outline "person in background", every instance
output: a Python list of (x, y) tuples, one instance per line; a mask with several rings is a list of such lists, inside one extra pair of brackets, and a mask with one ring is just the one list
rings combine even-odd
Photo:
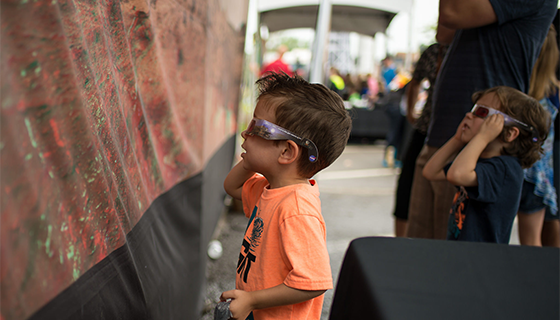
[[(542, 232), (542, 242), (543, 246), (547, 246), (560, 247), (560, 213), (555, 216), (553, 215), (547, 210), (545, 213), (545, 219)], [(560, 117), (558, 114), (554, 122), (555, 133), (553, 143), (553, 164), (554, 184), (557, 194), (557, 202), (560, 197)], [(553, 25), (557, 27), (556, 31), (556, 40), (560, 51), (560, 9), (558, 9), (554, 20)], [(558, 110), (560, 107), (559, 90), (555, 90), (557, 91), (548, 97)], [(556, 75), (557, 79), (560, 79), (560, 62), (557, 68)]]
[(424, 166), (437, 149), (453, 136), (464, 115), (472, 108), (471, 93), (501, 85), (511, 87), (526, 93), (529, 88), (529, 80), (533, 66), (557, 9), (558, 0), (475, 0), (469, 1), (453, 0), (439, 0), (439, 24), (457, 30), (440, 69), (434, 90), (432, 109), (432, 114), (425, 144), (417, 159), (410, 201), (407, 237), (419, 238), (446, 239), (448, 211), (455, 192), (453, 185), (446, 181), (429, 181), (421, 174)]
[[(436, 81), (436, 77), (448, 47), (453, 38), (455, 31), (438, 25), (436, 36), (437, 42), (429, 46), (421, 55), (416, 65), (412, 79), (408, 85), (406, 91), (407, 113), (407, 119), (413, 127), (413, 132), (408, 147), (403, 153), (402, 169), (398, 181), (395, 199), (395, 207), (393, 215), (395, 216), (395, 235), (398, 237), (404, 237), (406, 232), (409, 208), (410, 196), (414, 174), (416, 160), (422, 148), (426, 135), (430, 119), (433, 90)], [(427, 98), (420, 116), (417, 120), (414, 115), (421, 84), (424, 79), (427, 79), (430, 85), (427, 91)]]
[(340, 72), (335, 67), (331, 67), (330, 69), (329, 82), (328, 88), (333, 91), (336, 92), (343, 100), (346, 93), (346, 85), (344, 80), (340, 74)]
[[(375, 103), (376, 107), (382, 108), (389, 121), (389, 129), (386, 135), (386, 145), (382, 161), (382, 166), (393, 168), (401, 166), (400, 157), (400, 151), (403, 139), (403, 134), (405, 121), (405, 117), (401, 111), (401, 106), (408, 81), (404, 76), (398, 79), (396, 75), (391, 83), (395, 83), (393, 90), (387, 90), (385, 94)], [(400, 79), (405, 79), (401, 83)]]
[(322, 216), (318, 184), (311, 177), (334, 162), (343, 152), (350, 134), (352, 122), (340, 97), (321, 84), (311, 84), (301, 78), (272, 73), (257, 81), (259, 95), (253, 118), (248, 128), (242, 132), (244, 152), (241, 156), (242, 160), (230, 171), (224, 182), (224, 190), (235, 199), (242, 200), (244, 212), (249, 219), (237, 265), (236, 290), (223, 292), (220, 301), (230, 301), (229, 307), (233, 319), (310, 319), (319, 320), (321, 316), (324, 292), (333, 287), (329, 256), (326, 245), (326, 227)]
[(267, 74), (272, 72), (279, 73), (283, 72), (292, 77), (293, 72), (291, 67), (283, 61), (284, 54), (288, 51), (288, 47), (284, 45), (280, 45), (277, 49), (278, 58), (264, 67), (261, 72), (261, 77)]
[(368, 73), (367, 78), (367, 85), (368, 87), (367, 96), (370, 103), (372, 106), (379, 98), (380, 93), (382, 87), (379, 80), (374, 76)]
[[(552, 125), (543, 147), (544, 152), (540, 160), (531, 167), (524, 170), (523, 190), (518, 213), (518, 226), (520, 245), (542, 246), (542, 233), (546, 210), (553, 216), (558, 216), (557, 195), (553, 182), (553, 156), (554, 126)], [(551, 25), (548, 33), (532, 72), (529, 91), (529, 95), (538, 100), (542, 106), (549, 114), (553, 123), (559, 110), (548, 97), (558, 91), (558, 80), (556, 76), (556, 69), (558, 65), (559, 53), (555, 28)]]
[(398, 74), (397, 73), (396, 67), (391, 56), (385, 56), (387, 57), (382, 60), (382, 65), (381, 74), (383, 78), (384, 82), (384, 88), (388, 88), (394, 77)]
[(357, 84), (354, 78), (350, 73), (346, 73), (346, 75), (342, 76), (342, 78), (345, 84), (345, 92), (342, 98), (344, 101), (348, 101), (350, 97), (350, 95), (356, 92), (357, 92), (357, 88), (358, 82)]
[(367, 97), (368, 91), (369, 90), (368, 86), (368, 82), (367, 80), (370, 75), (369, 74), (367, 75), (359, 75), (358, 77), (359, 89), (360, 87), (359, 93), (362, 98), (363, 98)]
[(423, 170), (423, 175), (430, 180), (441, 180), (445, 179), (457, 187), (457, 192), (454, 198), (449, 217), (447, 239), (464, 241), (508, 244), (520, 197), (523, 183), (523, 169), (532, 166), (541, 156), (543, 143), (547, 137), (551, 118), (535, 99), (515, 89), (503, 85), (475, 93), (472, 99), (475, 105), (466, 115), (458, 127), (454, 136), (440, 148), (436, 152), (428, 161)]

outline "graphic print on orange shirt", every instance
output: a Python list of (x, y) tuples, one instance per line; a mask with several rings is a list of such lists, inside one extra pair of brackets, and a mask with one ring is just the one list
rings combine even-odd
[[(264, 230), (264, 221), (259, 217), (255, 217), (258, 210), (258, 206), (255, 206), (252, 213), (251, 217), (248, 223), (243, 241), (242, 248), (239, 257), (237, 267), (237, 272), (240, 276), (242, 275), (243, 282), (247, 283), (247, 279), (251, 268), (251, 264), (256, 261), (255, 250), (260, 244), (262, 234)], [(252, 224), (253, 228), (251, 232), (249, 237), (247, 238), (248, 234), (247, 231), (251, 225)]]

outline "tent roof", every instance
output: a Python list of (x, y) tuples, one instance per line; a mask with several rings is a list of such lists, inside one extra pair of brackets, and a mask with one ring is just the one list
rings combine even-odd
[[(332, 0), (331, 31), (338, 31), (355, 32), (372, 36), (379, 32), (384, 32), (395, 15), (401, 11), (410, 11), (412, 0), (394, 0), (390, 1), (384, 0), (380, 1), (376, 0)], [(282, 1), (272, 0), (260, 0), (258, 4), (258, 9), (260, 14), (261, 23), (267, 26), (270, 32), (293, 28), (315, 28), (317, 21), (319, 2), (318, 0), (286, 0)]]

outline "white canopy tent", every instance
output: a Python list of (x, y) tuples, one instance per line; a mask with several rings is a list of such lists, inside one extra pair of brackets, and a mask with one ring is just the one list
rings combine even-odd
[(275, 0), (258, 0), (257, 4), (261, 25), (266, 25), (270, 32), (293, 28), (314, 28), (316, 32), (315, 42), (313, 48), (313, 59), (311, 65), (311, 82), (322, 82), (323, 76), (323, 54), (327, 39), (327, 35), (329, 31), (355, 32), (366, 35), (373, 36), (378, 32), (385, 33), (388, 26), (396, 14), (403, 11), (411, 12), (414, 0), (285, 0), (281, 1)]
[[(412, 5), (412, 0), (328, 0), (332, 8), (330, 31), (338, 31), (355, 32), (366, 35), (373, 36), (378, 32), (384, 32), (391, 21), (396, 14), (403, 11), (409, 11)], [(320, 4), (325, 1), (317, 0), (286, 0), (282, 1), (274, 0), (258, 0), (258, 8), (261, 24), (266, 25), (271, 32), (292, 28), (315, 28), (317, 25), (319, 9)]]

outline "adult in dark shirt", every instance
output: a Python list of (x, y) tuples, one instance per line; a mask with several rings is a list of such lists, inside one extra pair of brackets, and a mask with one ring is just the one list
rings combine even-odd
[(439, 0), (439, 24), (457, 31), (440, 70), (434, 93), (432, 115), (426, 142), (417, 160), (412, 190), (408, 224), (407, 237), (446, 239), (448, 211), (453, 199), (454, 187), (446, 181), (429, 181), (423, 177), (421, 173), (426, 162), (454, 133), (457, 126), (465, 115), (472, 107), (470, 96), (473, 92), (500, 85), (512, 87), (526, 93), (529, 86), (529, 79), (532, 69), (557, 9), (558, 0)]
[[(416, 65), (412, 79), (407, 86), (406, 97), (407, 95), (407, 113), (406, 118), (412, 124), (414, 129), (407, 148), (403, 153), (402, 169), (398, 181), (395, 198), (395, 207), (393, 215), (395, 216), (395, 235), (403, 238), (406, 234), (411, 190), (417, 158), (423, 146), (426, 136), (431, 114), (432, 98), (437, 74), (455, 32), (454, 30), (438, 25), (436, 37), (437, 42), (429, 46), (421, 55)], [(419, 90), (424, 78), (429, 82), (429, 87), (427, 90), (427, 97), (421, 113), (418, 119), (414, 117), (415, 107), (418, 100)]]

